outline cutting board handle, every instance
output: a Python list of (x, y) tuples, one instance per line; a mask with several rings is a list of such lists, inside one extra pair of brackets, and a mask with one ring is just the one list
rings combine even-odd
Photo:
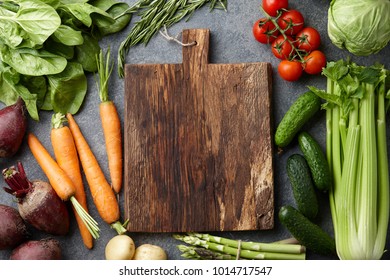
[(191, 44), (192, 42), (196, 42), (196, 44), (191, 46), (183, 46), (182, 55), (183, 53), (183, 61), (184, 67), (188, 66), (194, 70), (200, 70), (199, 67), (208, 64), (209, 47), (210, 31), (209, 29), (185, 29), (182, 33), (182, 38), (183, 44)]

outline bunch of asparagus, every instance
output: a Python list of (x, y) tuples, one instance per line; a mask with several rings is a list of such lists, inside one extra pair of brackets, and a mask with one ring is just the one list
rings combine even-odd
[(258, 260), (304, 260), (306, 256), (306, 249), (305, 247), (290, 240), (271, 243), (263, 243), (246, 241), (242, 241), (225, 238), (208, 234), (198, 233), (187, 233), (183, 235), (178, 234), (173, 236), (176, 239), (182, 241), (192, 246), (178, 245), (178, 249), (183, 253), (181, 256), (188, 259), (209, 260), (233, 260), (237, 259)]

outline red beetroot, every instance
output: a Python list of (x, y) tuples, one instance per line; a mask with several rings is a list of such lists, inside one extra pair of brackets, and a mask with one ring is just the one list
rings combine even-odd
[(23, 100), (20, 97), (15, 104), (5, 107), (0, 110), (0, 156), (1, 158), (13, 156), (19, 149), (23, 140), (26, 131), (27, 125), (27, 120), (26, 111)]
[(22, 218), (19, 213), (15, 208), (5, 205), (0, 205), (0, 250), (12, 249), (28, 239), (29, 235), (26, 224)]
[(19, 246), (12, 251), (10, 258), (12, 260), (58, 260), (62, 259), (62, 254), (60, 245), (58, 241), (52, 238), (44, 239), (38, 241), (34, 240), (24, 243)]
[(21, 217), (30, 224), (41, 231), (56, 235), (64, 235), (68, 233), (69, 229), (69, 217), (68, 210), (65, 203), (60, 199), (49, 183), (38, 180), (30, 181), (28, 180), (21, 162), (18, 162), (18, 171), (14, 166), (3, 170), (3, 177), (10, 188), (4, 188), (5, 191), (15, 196), (18, 200), (18, 207)]

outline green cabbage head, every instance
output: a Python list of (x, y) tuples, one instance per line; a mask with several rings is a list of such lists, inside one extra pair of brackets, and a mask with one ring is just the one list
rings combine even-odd
[(328, 13), (328, 34), (333, 44), (342, 49), (346, 49), (353, 54), (360, 56), (366, 56), (378, 52), (387, 45), (390, 40), (390, 0), (332, 0)]

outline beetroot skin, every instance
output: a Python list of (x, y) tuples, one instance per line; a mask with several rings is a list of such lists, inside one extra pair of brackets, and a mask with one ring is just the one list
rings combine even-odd
[(25, 106), (23, 101), (20, 97), (15, 104), (5, 107), (0, 110), (0, 158), (10, 157), (14, 155), (19, 149), (23, 140), (27, 127), (27, 119)]
[(13, 250), (10, 257), (11, 260), (62, 260), (62, 254), (60, 244), (58, 241), (52, 238), (46, 238), (48, 239), (37, 240), (39, 241), (33, 240), (29, 241), (22, 244)]
[(11, 249), (26, 241), (30, 236), (28, 232), (27, 227), (22, 218), (16, 209), (12, 207), (4, 205), (0, 205), (0, 250)]
[(66, 235), (69, 230), (69, 214), (65, 203), (58, 196), (49, 183), (37, 180), (33, 181), (29, 181), (26, 176), (22, 164), (18, 161), (18, 170), (14, 167), (3, 170), (3, 177), (10, 188), (4, 188), (7, 192), (15, 196), (18, 200), (18, 206), (19, 212), (22, 218), (37, 229), (53, 235)]

